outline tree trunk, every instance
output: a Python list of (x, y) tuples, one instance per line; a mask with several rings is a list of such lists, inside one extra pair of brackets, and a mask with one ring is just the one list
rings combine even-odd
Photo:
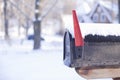
[(5, 30), (4, 28), (5, 32), (5, 39), (8, 39), (9, 38), (8, 29), (8, 22), (7, 9), (7, 0), (4, 0), (4, 26)]
[(26, 23), (25, 27), (26, 31), (26, 38), (28, 35), (28, 31), (30, 26), (29, 23), (29, 19), (26, 19)]
[(120, 0), (118, 0), (118, 21), (120, 24)]
[(41, 35), (40, 37), (41, 30), (40, 25), (40, 21), (35, 21), (34, 24), (34, 49), (39, 49), (41, 45), (40, 43), (40, 39)]
[(40, 1), (41, 0), (36, 0), (35, 3), (35, 15), (34, 28), (34, 49), (39, 49), (41, 45), (40, 46), (41, 39), (40, 41), (41, 35), (41, 28), (40, 24), (41, 26), (41, 21), (39, 19), (39, 7), (40, 3), (39, 5)]

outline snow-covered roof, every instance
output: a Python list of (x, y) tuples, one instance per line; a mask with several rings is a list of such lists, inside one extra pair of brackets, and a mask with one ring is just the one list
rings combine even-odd
[(118, 13), (118, 5), (109, 1), (103, 2), (104, 1), (100, 1), (98, 2), (106, 8), (114, 12), (116, 16)]
[(98, 6), (103, 10), (107, 17), (110, 22), (112, 22), (112, 18), (108, 12), (104, 7), (104, 6), (101, 5), (101, 2), (97, 2), (90, 13), (89, 16), (92, 17)]

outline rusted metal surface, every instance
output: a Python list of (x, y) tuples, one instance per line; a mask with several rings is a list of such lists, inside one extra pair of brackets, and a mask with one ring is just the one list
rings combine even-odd
[(82, 55), (83, 53), (82, 59), (83, 60), (78, 63), (82, 63), (82, 66), (80, 67), (98, 67), (96, 66), (101, 67), (99, 66), (106, 67), (120, 67), (120, 42), (116, 43), (118, 42), (104, 43), (105, 42), (101, 43), (85, 43), (84, 48), (82, 52), (83, 52)]
[[(95, 43), (88, 43), (86, 42), (84, 46), (77, 50), (77, 47), (73, 47), (74, 45), (72, 43), (73, 40), (72, 40), (69, 45), (67, 45), (69, 42), (70, 41), (66, 41), (67, 43), (66, 46), (70, 46), (68, 47), (70, 48), (65, 48), (64, 55), (64, 62), (70, 64), (67, 66), (72, 67), (83, 67), (81, 68), (86, 67), (90, 68), (93, 67), (104, 67), (102, 68), (106, 67), (108, 68), (109, 67), (118, 67), (116, 68), (120, 67), (120, 42), (115, 42), (107, 43), (109, 42)], [(69, 61), (66, 59), (69, 58)], [(66, 54), (68, 55), (65, 55)]]
[(113, 78), (113, 80), (120, 80), (120, 76), (119, 78)]
[(77, 68), (75, 69), (78, 74), (83, 77), (87, 79), (92, 79), (105, 78), (114, 78), (116, 80), (120, 80), (116, 77), (120, 77), (120, 68), (111, 68), (97, 69), (83, 69)]

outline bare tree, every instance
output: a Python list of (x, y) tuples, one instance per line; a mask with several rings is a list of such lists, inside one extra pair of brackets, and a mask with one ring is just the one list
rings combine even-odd
[[(45, 11), (46, 12), (40, 15), (40, 10), (39, 12), (40, 8), (40, 3), (39, 5), (40, 1), (41, 0), (36, 0), (35, 3), (35, 15), (34, 28), (34, 49), (40, 49), (41, 45), (41, 22), (49, 13), (55, 5), (57, 1), (58, 0), (55, 0), (53, 4), (51, 4), (51, 6)], [(45, 5), (44, 4), (44, 6), (45, 6)]]
[(7, 9), (7, 0), (3, 0), (4, 2), (4, 23), (5, 35), (5, 39), (8, 39), (9, 38), (8, 29), (8, 22)]
[(118, 0), (118, 18), (120, 24), (120, 0)]
[[(3, 0), (4, 4), (4, 12), (5, 28), (5, 32), (6, 36), (10, 36), (8, 34), (8, 16), (11, 19), (12, 18), (17, 20), (18, 21), (18, 25), (19, 25), (18, 29), (20, 29), (20, 26), (23, 26), (26, 30), (26, 35), (28, 31), (30, 24), (29, 26), (30, 21), (31, 23), (33, 22), (34, 28), (33, 31), (34, 29), (34, 42), (33, 49), (39, 49), (41, 46), (41, 23), (43, 20), (49, 13), (50, 12), (52, 11), (52, 8), (54, 8), (56, 3), (58, 0), (45, 1), (43, 0)], [(11, 6), (11, 10), (8, 6), (8, 12), (7, 9), (7, 3), (8, 1), (8, 5)], [(47, 2), (47, 4), (42, 6), (42, 3), (40, 2)], [(34, 18), (35, 16), (35, 20), (33, 21), (33, 16)], [(48, 2), (50, 3), (48, 7)], [(20, 34), (19, 30), (18, 31)], [(35, 5), (35, 9), (34, 7)], [(35, 15), (34, 13), (35, 11)], [(33, 3), (34, 2), (36, 3)], [(28, 28), (25, 28), (26, 27)]]
[(40, 0), (36, 0), (35, 3), (35, 15), (34, 28), (34, 49), (39, 49), (40, 47), (40, 40), (41, 34), (40, 36), (41, 31), (41, 27), (40, 29), (41, 25), (40, 27), (41, 21), (39, 18), (40, 15), (39, 10), (39, 6)]

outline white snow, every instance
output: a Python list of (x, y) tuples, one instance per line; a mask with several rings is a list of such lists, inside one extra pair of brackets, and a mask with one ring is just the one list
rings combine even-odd
[(78, 14), (82, 15), (87, 14), (91, 11), (91, 9), (87, 2), (86, 2), (82, 0), (77, 0), (76, 10)]
[(114, 35), (118, 36), (119, 35), (120, 37), (120, 24), (102, 24), (98, 23), (96, 24), (92, 24), (88, 23), (90, 24), (80, 24), (81, 32), (82, 30), (83, 37), (88, 34), (93, 34), (94, 35), (95, 34), (107, 36), (108, 35)]
[[(57, 36), (45, 36), (45, 41), (42, 41), (42, 46), (40, 50), (33, 50), (33, 41), (24, 40), (22, 44), (20, 39), (12, 39), (9, 43), (2, 39), (0, 39), (0, 74), (0, 80), (87, 80), (81, 77), (75, 72), (74, 68), (70, 68), (64, 65), (63, 62), (63, 37)], [(110, 79), (98, 79), (101, 80), (112, 80)]]
[[(60, 37), (53, 37), (51, 40), (49, 36), (47, 40), (45, 41), (42, 42), (42, 46), (41, 50), (37, 50), (35, 51), (32, 49), (33, 43), (34, 42), (30, 41), (24, 40), (23, 44), (20, 43), (20, 40), (12, 40), (10, 45), (5, 42), (7, 41), (1, 40), (0, 41), (0, 65), (1, 63), (0, 70), (0, 80), (65, 80), (76, 79), (76, 80), (80, 79), (80, 78), (73, 69), (67, 67), (63, 64), (62, 55), (63, 54), (62, 49), (62, 38)], [(50, 40), (49, 42), (48, 40), (49, 38)], [(55, 40), (52, 40), (53, 39)]]
[(35, 13), (39, 13), (39, 9), (35, 9)]

